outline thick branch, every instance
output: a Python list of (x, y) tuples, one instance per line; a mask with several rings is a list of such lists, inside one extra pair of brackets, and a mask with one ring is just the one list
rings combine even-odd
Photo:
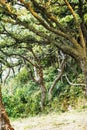
[(80, 25), (80, 24), (75, 12), (67, 0), (64, 0), (67, 6), (71, 12), (75, 20), (77, 28), (78, 28), (79, 35), (81, 40), (81, 44), (83, 48), (86, 48), (86, 44), (84, 38)]
[[(42, 15), (44, 15), (45, 14), (45, 16), (47, 16), (47, 19), (50, 19), (50, 22), (53, 22), (56, 23), (56, 24), (60, 28), (60, 30), (65, 31), (65, 29), (63, 27), (59, 22), (56, 16), (53, 15), (51, 11), (48, 11), (48, 9), (47, 8), (51, 8), (50, 2), (52, 2), (50, 0), (46, 2), (46, 4), (44, 5), (43, 4), (40, 6), (39, 3), (34, 0), (32, 0), (33, 3), (36, 8), (39, 9)], [(43, 5), (43, 6), (42, 5)], [(49, 23), (48, 24), (49, 24)]]
[(80, 57), (81, 51), (79, 54), (80, 49), (76, 50), (78, 49), (73, 48), (73, 47), (63, 43), (59, 43), (55, 42), (54, 45), (61, 50), (66, 54), (70, 55), (70, 56), (74, 57), (74, 58), (79, 60), (79, 55)]
[(64, 72), (65, 62), (65, 58), (64, 58), (60, 66), (59, 70), (60, 70), (58, 74), (51, 87), (49, 90), (49, 98), (53, 97), (52, 96), (52, 92), (54, 88), (57, 83), (61, 78)]
[[(48, 30), (56, 34), (69, 40), (74, 46), (74, 47), (79, 48), (80, 46), (76, 40), (70, 35), (59, 30), (57, 30), (54, 28), (49, 26), (39, 15), (35, 12), (31, 6), (31, 2), (25, 2), (24, 0), (20, 0), (20, 2), (24, 4), (24, 5), (31, 13), (41, 24), (42, 25)], [(19, 21), (21, 25), (26, 26), (26, 24), (22, 22), (22, 24), (18, 18), (17, 19), (17, 14), (12, 11), (12, 13), (10, 10), (10, 13), (8, 7), (7, 10), (10, 14), (11, 13), (12, 16), (13, 14), (14, 20), (16, 16), (16, 22), (18, 20)], [(28, 28), (28, 25), (27, 26)], [(32, 31), (33, 31), (33, 30), (32, 29)]]
[(35, 12), (31, 6), (31, 2), (24, 2), (24, 0), (20, 0), (20, 2), (22, 2), (25, 6), (31, 13), (41, 24), (42, 25), (48, 30), (54, 33), (67, 39), (70, 41), (71, 41), (72, 44), (77, 48), (81, 47), (80, 46), (76, 40), (70, 35), (59, 30), (56, 30), (56, 29), (49, 26), (39, 15)]

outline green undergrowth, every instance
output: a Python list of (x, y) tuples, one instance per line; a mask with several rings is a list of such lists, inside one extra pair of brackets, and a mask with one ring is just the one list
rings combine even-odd
[[(52, 112), (63, 112), (74, 109), (83, 109), (86, 107), (87, 107), (86, 99), (84, 98), (83, 87), (70, 85), (65, 82), (65, 79), (60, 80), (56, 85), (53, 91), (52, 96), (52, 98), (49, 102), (48, 91), (52, 83), (56, 76), (56, 72), (54, 68), (48, 68), (50, 69), (44, 71), (44, 77), (47, 90), (47, 93), (45, 107), (43, 111), (41, 111), (41, 106), (40, 108), (41, 100), (41, 92), (39, 86), (31, 80), (29, 78), (29, 74), (24, 70), (15, 77), (15, 78), (8, 80), (7, 84), (2, 88), (3, 98), (3, 102), (5, 106), (7, 112), (9, 116), (15, 118), (33, 116), (44, 113), (45, 114)], [(82, 76), (81, 74), (77, 80), (79, 80), (79, 82), (82, 82)]]

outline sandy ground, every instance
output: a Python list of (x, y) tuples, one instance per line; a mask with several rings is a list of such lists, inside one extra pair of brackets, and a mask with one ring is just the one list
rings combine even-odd
[(16, 130), (87, 130), (87, 108), (86, 110), (78, 111), (74, 111), (66, 112), (61, 114), (55, 113), (53, 113), (46, 115), (39, 116), (26, 118), (24, 119), (19, 119), (15, 121), (12, 122), (12, 124), (15, 129)]

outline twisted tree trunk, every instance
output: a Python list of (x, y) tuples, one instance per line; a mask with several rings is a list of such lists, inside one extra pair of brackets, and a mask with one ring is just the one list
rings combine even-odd
[(1, 84), (0, 87), (0, 130), (14, 130), (14, 127), (13, 129), (10, 123), (10, 121), (4, 107), (2, 101), (2, 97), (1, 88)]
[(45, 106), (46, 98), (46, 92), (47, 92), (44, 81), (43, 75), (43, 71), (42, 66), (38, 65), (40, 66), (34, 66), (35, 79), (32, 75), (32, 74), (31, 72), (31, 76), (34, 82), (38, 83), (40, 87), (41, 91), (41, 105), (40, 103), (42, 112)]
[(63, 58), (65, 59), (63, 59), (59, 69), (60, 70), (52, 85), (49, 90), (49, 94), (48, 92), (49, 97), (48, 97), (50, 101), (52, 97), (52, 94), (53, 90), (58, 82), (61, 78), (64, 72), (65, 63), (66, 57)]

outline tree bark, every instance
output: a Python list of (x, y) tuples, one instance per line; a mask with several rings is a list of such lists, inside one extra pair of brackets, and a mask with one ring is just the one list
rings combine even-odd
[(60, 70), (52, 85), (49, 90), (49, 100), (51, 100), (52, 96), (52, 94), (53, 90), (58, 82), (61, 78), (64, 72), (65, 62), (66, 59), (65, 56), (61, 64), (59, 70), (60, 68)]
[(40, 65), (38, 71), (39, 77), (39, 81), (38, 82), (40, 86), (41, 90), (41, 109), (43, 110), (45, 106), (46, 96), (46, 89), (43, 77), (43, 71), (41, 66)]
[(43, 111), (45, 106), (46, 98), (46, 88), (44, 84), (44, 82), (42, 82), (41, 84), (40, 82), (41, 90), (41, 110)]
[(81, 67), (84, 77), (85, 89), (84, 88), (85, 92), (85, 95), (87, 99), (87, 57), (86, 57), (84, 58), (80, 61), (81, 65)]
[(2, 101), (2, 97), (1, 88), (1, 84), (0, 87), (0, 130), (14, 130), (14, 127), (13, 129), (10, 123), (10, 121), (4, 107)]
[(35, 78), (32, 76), (32, 72), (31, 75), (31, 76), (34, 82), (38, 83), (40, 87), (41, 91), (41, 105), (40, 103), (41, 107), (42, 112), (43, 111), (45, 106), (46, 96), (46, 89), (43, 76), (43, 71), (42, 66), (38, 65), (40, 66), (34, 66), (34, 70)]

